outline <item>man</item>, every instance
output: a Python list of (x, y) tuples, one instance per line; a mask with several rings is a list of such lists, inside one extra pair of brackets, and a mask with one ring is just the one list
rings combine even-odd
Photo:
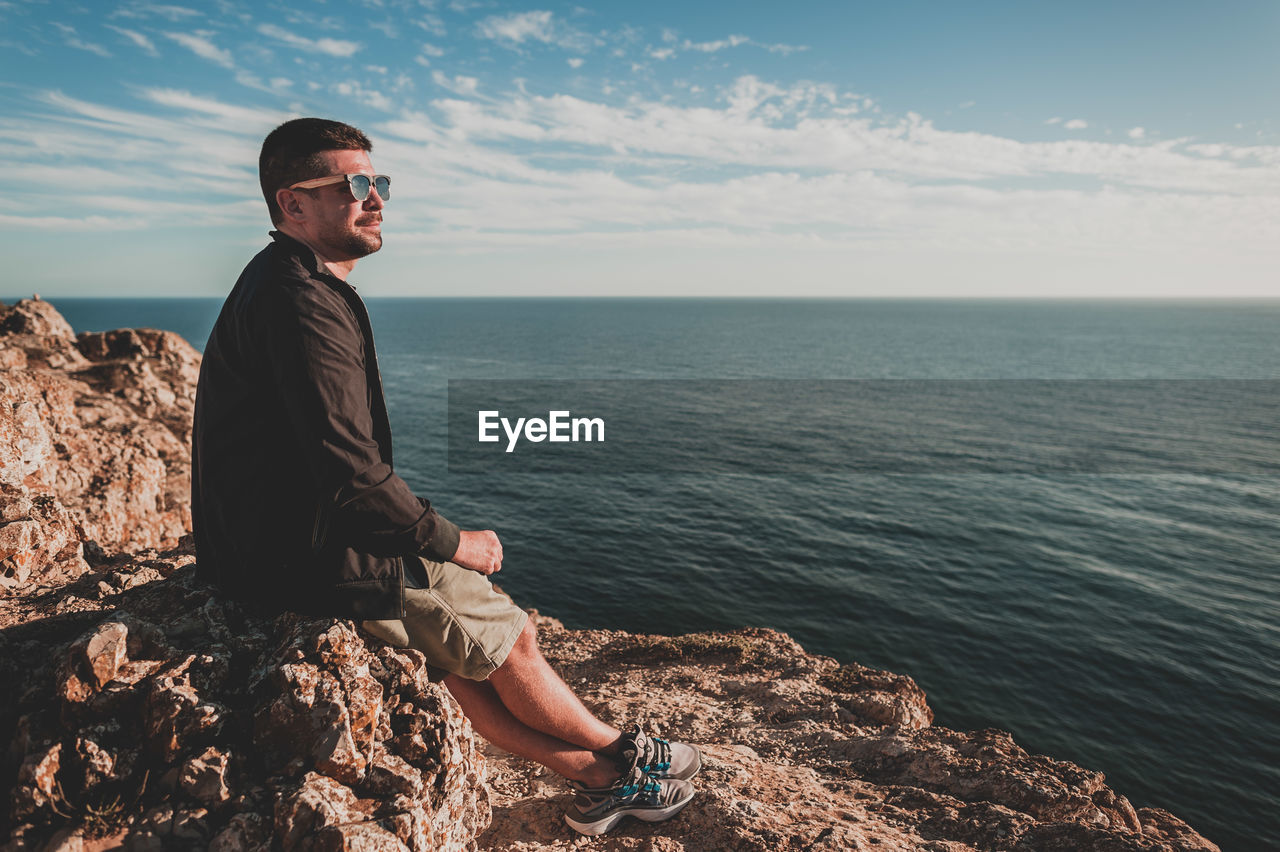
[(567, 777), (577, 794), (565, 820), (587, 835), (604, 833), (628, 813), (648, 821), (667, 820), (690, 801), (701, 758), (696, 748), (632, 732), (624, 734), (591, 714), (544, 660), (527, 614), (493, 589), (487, 577), (502, 566), (502, 545), (493, 530), (461, 531), (393, 472), (391, 438), (368, 313), (347, 279), (358, 259), (381, 249), (383, 210), (390, 197), (390, 179), (373, 172), (370, 141), (354, 126), (307, 117), (287, 122), (266, 137), (259, 160), (261, 186), (274, 225), (273, 242), (249, 262), (227, 299), (206, 346), (197, 393), (193, 439), (193, 511), (199, 572), (225, 594), (263, 611), (289, 610), (358, 619), (366, 630), (390, 643), (422, 651), (480, 734), (500, 748), (536, 761)]

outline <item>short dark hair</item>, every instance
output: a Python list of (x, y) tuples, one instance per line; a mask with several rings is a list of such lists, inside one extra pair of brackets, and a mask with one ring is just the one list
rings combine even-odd
[(279, 225), (283, 220), (283, 215), (275, 199), (276, 192), (297, 182), (317, 177), (324, 177), (325, 166), (318, 156), (321, 152), (333, 150), (353, 150), (372, 151), (372, 142), (358, 129), (345, 123), (319, 118), (300, 118), (285, 122), (273, 130), (264, 141), (259, 160), (260, 185), (273, 223)]

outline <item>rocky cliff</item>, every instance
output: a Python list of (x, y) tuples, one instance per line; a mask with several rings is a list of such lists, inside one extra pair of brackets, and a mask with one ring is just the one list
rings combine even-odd
[(1211, 850), (1217, 848), (1167, 811), (1135, 808), (1098, 773), (1023, 750), (1003, 731), (956, 732), (935, 726), (924, 695), (908, 677), (810, 655), (785, 635), (763, 630), (667, 637), (566, 630), (552, 618), (536, 616), (547, 657), (592, 708), (616, 723), (641, 722), (654, 731), (700, 743), (706, 756), (697, 799), (670, 824), (624, 823), (604, 839), (576, 838), (559, 819), (569, 797), (563, 783), (540, 768), (480, 744), (443, 689), (427, 681), (420, 656), (362, 637), (349, 621), (288, 616), (263, 620), (217, 599), (194, 579), (188, 506), (190, 421), (199, 356), (175, 334), (146, 330), (76, 335), (48, 303), (26, 299), (0, 311), (0, 678), (0, 739), (8, 744), (0, 833), (8, 849), (425, 850), (429, 849), (826, 850)]

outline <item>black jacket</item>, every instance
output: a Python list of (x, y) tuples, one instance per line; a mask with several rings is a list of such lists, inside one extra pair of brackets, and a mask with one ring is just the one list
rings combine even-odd
[(392, 468), (391, 435), (367, 310), (351, 286), (326, 271), (306, 245), (275, 231), (272, 243), (249, 262), (223, 306), (204, 352), (196, 399), (193, 436), (192, 501), (199, 577), (218, 585), (224, 594), (268, 611), (287, 610), (362, 619), (403, 618), (404, 556), (422, 553), (442, 562), (454, 556), (459, 530), (413, 494)]

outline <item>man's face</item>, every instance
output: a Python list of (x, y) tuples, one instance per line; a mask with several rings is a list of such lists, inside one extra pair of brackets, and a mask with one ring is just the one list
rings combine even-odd
[[(381, 225), (384, 202), (376, 190), (371, 189), (364, 202), (354, 200), (346, 181), (306, 191), (309, 235), (315, 247), (329, 259), (340, 261), (354, 260), (378, 251), (382, 245)], [(319, 156), (328, 166), (321, 176), (358, 173), (372, 176), (374, 172), (367, 152), (358, 150), (323, 151)]]

